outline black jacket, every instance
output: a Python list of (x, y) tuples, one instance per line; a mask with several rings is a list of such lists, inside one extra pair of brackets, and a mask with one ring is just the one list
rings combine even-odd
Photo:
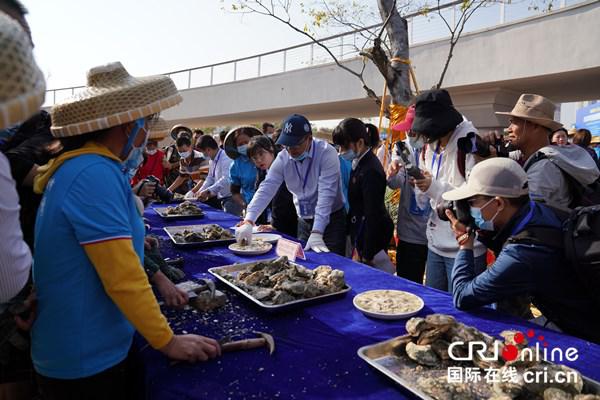
[(386, 178), (382, 165), (373, 152), (369, 151), (360, 160), (356, 168), (351, 173), (348, 191), (349, 211), (349, 225), (351, 239), (359, 254), (363, 259), (370, 260), (381, 250), (386, 250), (393, 235), (394, 226), (385, 206), (384, 202), (386, 187)]

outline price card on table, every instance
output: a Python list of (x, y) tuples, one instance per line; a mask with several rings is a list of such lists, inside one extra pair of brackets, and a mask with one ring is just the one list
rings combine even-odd
[(301, 244), (297, 242), (282, 238), (278, 240), (276, 248), (276, 254), (279, 256), (286, 256), (292, 263), (298, 258), (305, 260), (305, 255)]

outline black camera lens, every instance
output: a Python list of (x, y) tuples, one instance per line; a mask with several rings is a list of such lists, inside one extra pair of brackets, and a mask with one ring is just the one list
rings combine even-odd
[(458, 220), (460, 222), (467, 226), (474, 224), (474, 221), (470, 214), (470, 206), (466, 200), (460, 200), (456, 201), (443, 201), (437, 205), (436, 210), (438, 217), (443, 221), (450, 221), (446, 215), (446, 210), (451, 210)]

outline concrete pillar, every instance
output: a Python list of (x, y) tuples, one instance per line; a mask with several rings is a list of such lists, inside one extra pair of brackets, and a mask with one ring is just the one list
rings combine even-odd
[(521, 93), (499, 87), (497, 88), (471, 90), (449, 90), (455, 107), (481, 131), (494, 130), (501, 130), (508, 127), (508, 118), (503, 116), (496, 115), (495, 112), (500, 112), (511, 111)]

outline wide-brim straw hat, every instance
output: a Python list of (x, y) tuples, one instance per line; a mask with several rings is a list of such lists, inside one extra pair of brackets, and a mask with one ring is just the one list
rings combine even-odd
[(183, 132), (187, 133), (190, 139), (192, 138), (193, 134), (192, 129), (184, 125), (180, 124), (173, 126), (170, 131), (170, 135), (172, 139), (176, 140), (181, 132)]
[(148, 139), (151, 140), (161, 141), (168, 136), (170, 129), (169, 124), (162, 118), (158, 118), (153, 120), (148, 124), (148, 128), (149, 134)]
[(174, 83), (169, 77), (161, 75), (144, 77), (134, 77), (129, 74), (120, 62), (116, 62), (93, 68), (87, 73), (87, 85), (84, 90), (65, 101), (54, 106), (51, 111), (53, 124), (51, 130), (55, 137), (70, 137), (125, 124), (157, 113), (180, 103), (182, 99)]
[(511, 112), (497, 112), (494, 114), (511, 116), (526, 120), (548, 128), (554, 132), (556, 130), (564, 126), (562, 124), (554, 120), (554, 114), (557, 106), (550, 100), (540, 95), (532, 94), (522, 94)]
[(0, 12), (0, 129), (5, 129), (26, 120), (39, 111), (45, 96), (45, 83), (44, 76), (34, 60), (31, 43), (28, 36), (22, 28), (15, 20), (4, 13)]
[(242, 130), (242, 129), (251, 137), (262, 135), (262, 131), (253, 126), (248, 125), (244, 125), (233, 128), (229, 131), (226, 136), (224, 142), (224, 149), (226, 153), (229, 158), (234, 159), (238, 158), (240, 155), (237, 150), (237, 146), (235, 144), (235, 138), (237, 131)]

